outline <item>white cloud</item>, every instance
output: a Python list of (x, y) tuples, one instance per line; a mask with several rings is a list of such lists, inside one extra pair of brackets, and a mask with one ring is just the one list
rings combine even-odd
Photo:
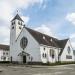
[(71, 42), (73, 49), (75, 49), (75, 42)]
[(5, 42), (5, 44), (9, 44), (9, 37), (10, 29), (8, 27), (2, 26), (0, 28), (0, 43), (4, 44)]
[(28, 17), (23, 16), (21, 17), (25, 24), (27, 24), (29, 22), (30, 18)]
[(75, 13), (69, 13), (68, 15), (67, 13), (66, 19), (74, 25), (75, 25)]
[[(71, 12), (73, 13), (68, 13), (66, 17), (66, 21), (67, 20), (73, 24), (71, 25), (74, 25), (75, 27), (75, 12)], [(71, 43), (74, 49), (75, 49), (75, 33), (72, 33), (70, 36)]]
[(38, 6), (44, 10), (47, 6), (47, 2), (49, 1), (45, 0), (40, 0), (40, 6)]
[[(12, 18), (13, 14), (17, 9), (27, 9), (28, 7), (30, 7), (36, 4), (41, 5), (42, 4), (43, 0), (2, 0), (0, 1), (0, 7), (2, 7), (0, 8), (0, 43), (4, 43), (4, 42), (8, 44), (9, 41), (9, 32), (8, 31), (10, 30), (6, 27), (9, 26), (9, 23), (10, 23), (11, 19)], [(28, 17), (23, 16), (23, 18), (26, 24), (27, 24), (30, 18)], [(2, 28), (1, 26), (3, 26)], [(21, 12), (21, 11), (20, 11)], [(8, 34), (7, 33), (8, 33)]]
[[(28, 8), (30, 6), (32, 6), (37, 3), (42, 3), (40, 2), (44, 0), (11, 0), (13, 1), (9, 0), (12, 6), (14, 3), (14, 6), (18, 8), (19, 7)], [(23, 6), (24, 6), (25, 7), (23, 7)]]
[(70, 35), (70, 38), (73, 39), (75, 38), (75, 33), (74, 33)]
[(12, 16), (12, 12), (13, 14), (16, 10), (21, 8), (22, 9), (26, 9), (30, 6), (32, 6), (37, 3), (42, 4), (42, 1), (44, 0), (4, 0), (0, 1), (0, 8), (1, 6), (0, 11), (1, 11), (0, 14), (0, 19), (6, 20), (10, 19), (10, 17)]
[(41, 26), (34, 29), (42, 33), (46, 34), (50, 36), (54, 36), (50, 28), (45, 25), (41, 25)]
[(75, 49), (75, 33), (71, 34), (70, 37), (71, 43), (73, 48)]

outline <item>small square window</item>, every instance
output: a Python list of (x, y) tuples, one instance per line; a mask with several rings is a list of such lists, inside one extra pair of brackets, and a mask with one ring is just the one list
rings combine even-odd
[(11, 28), (14, 29), (14, 27)]
[(4, 57), (3, 59), (5, 62), (6, 58), (6, 57)]
[(21, 29), (21, 27), (18, 28)]
[(5, 54), (8, 55), (8, 53)]
[(16, 21), (12, 22), (12, 25), (16, 24), (15, 23), (15, 22)]

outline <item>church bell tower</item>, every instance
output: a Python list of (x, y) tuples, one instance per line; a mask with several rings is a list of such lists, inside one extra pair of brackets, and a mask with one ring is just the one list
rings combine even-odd
[[(10, 42), (13, 43), (17, 38), (18, 37), (23, 27), (24, 21), (20, 17), (18, 14), (12, 19), (12, 21), (11, 21), (11, 27), (10, 27)], [(11, 41), (12, 41), (12, 42)]]
[(16, 16), (12, 19), (10, 29), (10, 57), (13, 57), (13, 52), (15, 49), (16, 45), (16, 41), (19, 35), (22, 30), (24, 23), (24, 22), (18, 14), (16, 14)]

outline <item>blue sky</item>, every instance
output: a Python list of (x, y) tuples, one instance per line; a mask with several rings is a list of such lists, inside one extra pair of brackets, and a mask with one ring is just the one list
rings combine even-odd
[[(49, 27), (54, 30), (53, 32), (57, 35), (62, 37), (63, 34), (64, 37), (63, 38), (67, 37), (65, 38), (69, 37), (69, 35), (75, 31), (75, 29), (74, 25), (73, 25), (67, 20), (66, 19), (67, 14), (70, 13), (75, 12), (75, 0), (44, 0), (44, 2), (39, 8), (39, 5), (35, 5), (31, 7), (28, 8), (30, 9), (23, 9), (22, 11), (23, 13), (21, 14), (26, 15), (30, 17), (30, 21), (29, 21), (28, 25), (33, 27), (37, 27), (43, 24), (47, 25)], [(44, 7), (45, 5), (45, 9)]]
[[(1, 0), (0, 3), (0, 7), (2, 7), (1, 10), (3, 12), (0, 12), (0, 25), (1, 29), (0, 31), (1, 35), (0, 39), (0, 43), (9, 44), (10, 25), (10, 21), (16, 14), (17, 9), (20, 11), (18, 12), (21, 17), (22, 15), (22, 17), (25, 22), (26, 26), (27, 26), (36, 30), (40, 30), (40, 32), (47, 33), (51, 36), (56, 37), (60, 39), (66, 38), (70, 38), (71, 40), (71, 42), (74, 48), (75, 43), (75, 39), (74, 41), (75, 35), (75, 0), (15, 0), (17, 1), (13, 0), (12, 1), (10, 0)], [(7, 7), (4, 7), (5, 6)], [(5, 33), (6, 32), (8, 33)]]
[(49, 27), (50, 27), (50, 30), (51, 28), (55, 36), (63, 38), (70, 38), (70, 34), (74, 33), (75, 31), (75, 26), (73, 25), (72, 24), (72, 23), (67, 20), (66, 17), (69, 13), (74, 13), (75, 11), (75, 0), (44, 0), (43, 4), (39, 7), (39, 5), (35, 5), (31, 7), (28, 7), (30, 8), (25, 10), (25, 9), (22, 10), (23, 14), (23, 15), (27, 15), (31, 18), (28, 24), (31, 28), (31, 25), (33, 27), (37, 27), (43, 24), (44, 24)]

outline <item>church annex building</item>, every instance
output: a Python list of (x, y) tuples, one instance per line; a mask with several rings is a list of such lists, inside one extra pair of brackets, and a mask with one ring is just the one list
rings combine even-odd
[(31, 62), (36, 63), (49, 63), (47, 62), (52, 63), (54, 63), (59, 61), (63, 62), (68, 61), (73, 61), (75, 60), (72, 47), (69, 39), (67, 39), (59, 40), (55, 38), (39, 32), (29, 28), (24, 25), (24, 21), (22, 20), (18, 14), (13, 18), (13, 20), (11, 22), (10, 37), (10, 61), (14, 62), (23, 63), (27, 63)]

